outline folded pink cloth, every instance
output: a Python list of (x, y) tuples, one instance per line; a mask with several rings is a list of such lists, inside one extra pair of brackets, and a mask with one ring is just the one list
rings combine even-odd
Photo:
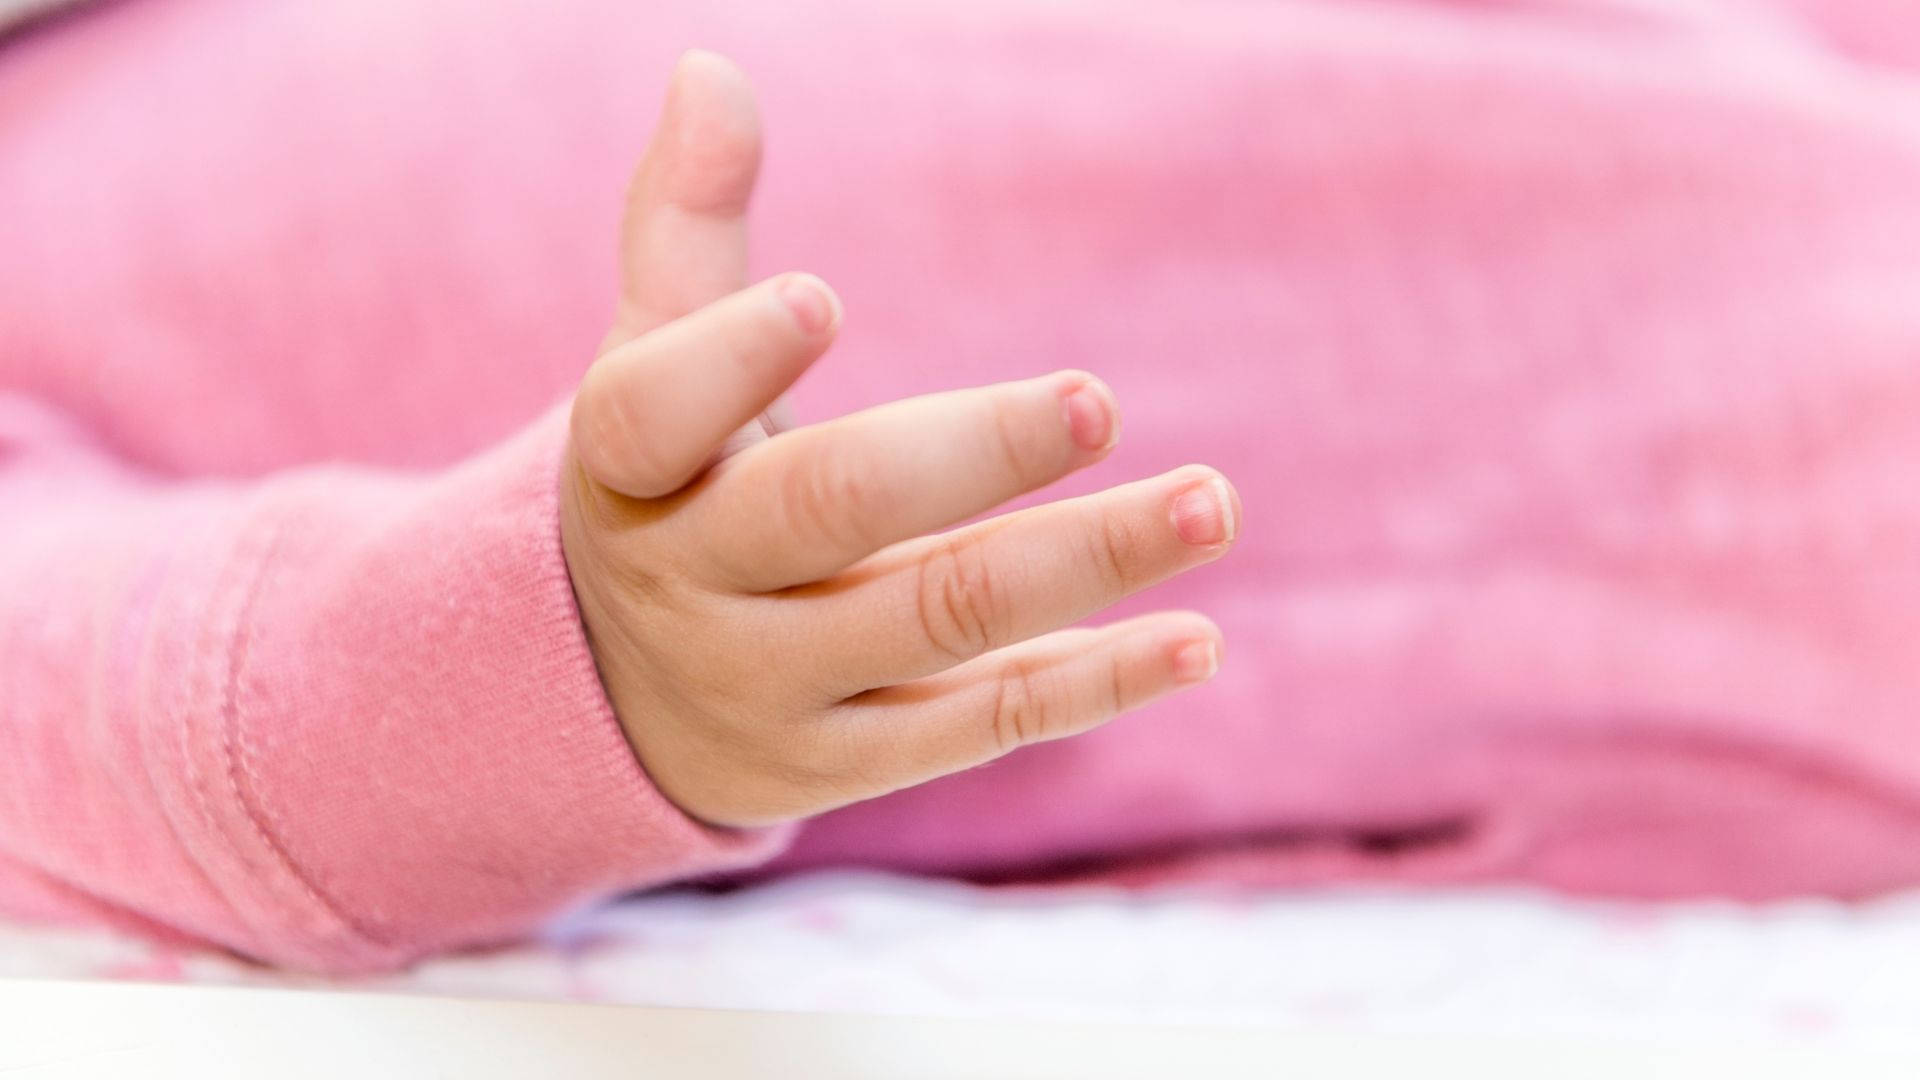
[[(732, 2), (461, 5), (138, 0), (79, 11), (0, 40), (0, 907), (198, 937), (277, 963), (348, 970), (511, 936), (566, 907), (671, 879), (848, 862), (1026, 880), (1094, 873), (1129, 881), (1516, 880), (1628, 895), (1865, 893), (1920, 880), (1920, 27), (1901, 0), (977, 4)], [(798, 395), (807, 415), (1073, 365), (1103, 374), (1128, 413), (1122, 447), (1069, 492), (1200, 459), (1238, 481), (1249, 520), (1233, 556), (1129, 606), (1193, 605), (1219, 617), (1230, 649), (1216, 685), (1091, 734), (777, 832), (729, 833), (691, 822), (651, 789), (613, 722), (584, 646), (555, 533), (557, 413), (608, 321), (618, 197), (674, 54), (696, 43), (735, 55), (761, 85), (771, 145), (756, 226), (758, 268), (817, 270), (847, 301), (844, 339)]]

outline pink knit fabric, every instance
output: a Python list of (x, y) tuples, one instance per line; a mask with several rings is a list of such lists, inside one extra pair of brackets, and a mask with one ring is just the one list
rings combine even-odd
[[(624, 889), (730, 870), (854, 862), (1025, 879), (1092, 872), (1129, 881), (1518, 880), (1630, 895), (1864, 893), (1920, 879), (1920, 28), (1904, 0), (1593, 0), (1121, 4), (505, 3), (478, 5), (131, 0), (49, 23), (0, 43), (0, 906), (35, 917), (107, 919), (304, 967), (363, 968), (514, 934), (561, 909)], [(1234, 556), (1128, 606), (1194, 605), (1220, 618), (1230, 651), (1216, 685), (1100, 731), (813, 821), (773, 863), (786, 835), (705, 830), (653, 793), (612, 721), (583, 642), (555, 535), (556, 413), (608, 321), (618, 199), (674, 54), (694, 43), (735, 55), (762, 87), (771, 146), (756, 220), (759, 269), (815, 269), (846, 299), (844, 341), (799, 393), (804, 414), (1076, 365), (1107, 377), (1129, 417), (1121, 449), (1067, 492), (1201, 459), (1236, 478), (1249, 520)]]

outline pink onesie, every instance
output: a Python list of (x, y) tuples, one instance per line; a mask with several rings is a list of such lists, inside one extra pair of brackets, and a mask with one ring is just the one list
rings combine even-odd
[[(1301, 0), (1120, 3), (693, 1), (670, 3), (123, 0), (0, 37), (0, 907), (17, 917), (102, 921), (211, 942), (278, 964), (349, 971), (512, 936), (570, 906), (668, 881), (850, 862), (1007, 880), (1533, 882), (1642, 896), (1867, 893), (1920, 882), (1920, 23), (1907, 0)], [(1195, 606), (1224, 625), (1229, 653), (1216, 684), (1096, 732), (780, 831), (719, 832), (688, 819), (653, 791), (611, 717), (582, 638), (554, 524), (564, 402), (609, 321), (619, 196), (675, 54), (694, 43), (732, 54), (760, 85), (770, 143), (756, 218), (757, 270), (813, 269), (845, 297), (843, 342), (799, 390), (805, 416), (1076, 365), (1106, 377), (1128, 416), (1120, 450), (1065, 493), (1205, 460), (1238, 481), (1247, 524), (1232, 556), (1126, 607)]]

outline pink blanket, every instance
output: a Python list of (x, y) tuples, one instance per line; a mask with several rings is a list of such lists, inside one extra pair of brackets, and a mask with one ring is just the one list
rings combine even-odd
[[(689, 876), (847, 862), (998, 878), (1523, 880), (1627, 895), (1863, 893), (1920, 881), (1920, 30), (1904, 0), (932, 4), (755, 2), (430, 4), (129, 0), (0, 39), (0, 906), (198, 938), (287, 965), (360, 969), (520, 933), (569, 905)], [(720, 833), (684, 817), (652, 791), (611, 720), (582, 641), (553, 527), (557, 413), (608, 320), (619, 193), (673, 56), (690, 43), (730, 52), (760, 83), (771, 144), (757, 216), (758, 268), (819, 271), (847, 302), (843, 342), (800, 392), (814, 416), (912, 393), (1080, 365), (1109, 380), (1129, 417), (1123, 446), (1074, 490), (1200, 459), (1235, 477), (1249, 519), (1234, 557), (1150, 597), (1216, 615), (1230, 652), (1213, 688), (1088, 735), (778, 832)]]

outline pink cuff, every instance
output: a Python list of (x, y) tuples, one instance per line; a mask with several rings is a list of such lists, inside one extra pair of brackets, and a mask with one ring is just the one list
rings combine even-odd
[(512, 937), (560, 911), (626, 890), (755, 865), (781, 849), (790, 830), (724, 830), (705, 826), (682, 813), (651, 785), (611, 711), (587, 645), (558, 537), (558, 487), (566, 426), (562, 408), (507, 445), (427, 483), (318, 469), (276, 483), (260, 503), (255, 558), (236, 551), (236, 563), (251, 569), (234, 585), (237, 613), (219, 732), (203, 732), (241, 812), (221, 815), (241, 880), (260, 883), (261, 894), (236, 897), (247, 919), (292, 912), (299, 925), (264, 937), (295, 943), (294, 955), (275, 960), (332, 969), (386, 966), (438, 949)]

